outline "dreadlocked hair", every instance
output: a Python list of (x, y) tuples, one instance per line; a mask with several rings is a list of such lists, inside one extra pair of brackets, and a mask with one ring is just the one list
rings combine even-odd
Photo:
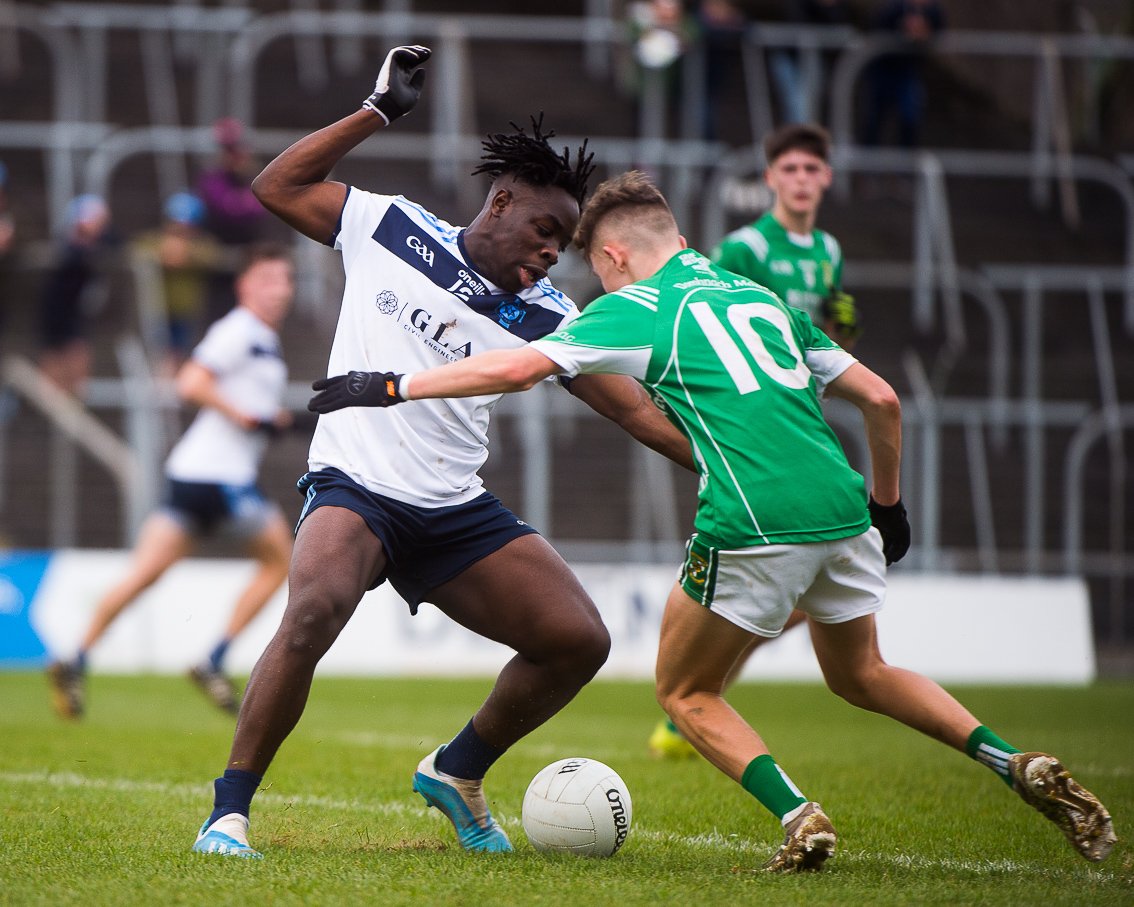
[(506, 173), (535, 186), (555, 186), (563, 189), (573, 196), (581, 206), (586, 195), (588, 179), (594, 170), (593, 153), (587, 153), (587, 140), (577, 149), (573, 165), (569, 148), (564, 147), (562, 154), (555, 153), (548, 140), (556, 135), (554, 131), (543, 132), (543, 113), (538, 118), (531, 116), (532, 135), (526, 134), (525, 129), (513, 122), (509, 123), (516, 132), (510, 134), (498, 133), (489, 135), (481, 144), (485, 152), (481, 157), (482, 162), (471, 175), (488, 174), (494, 179)]

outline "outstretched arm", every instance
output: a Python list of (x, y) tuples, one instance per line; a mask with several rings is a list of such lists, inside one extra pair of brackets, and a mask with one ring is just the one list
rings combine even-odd
[(421, 45), (391, 49), (384, 63), (372, 94), (358, 111), (298, 141), (269, 163), (252, 184), (253, 192), (265, 207), (301, 233), (320, 242), (327, 242), (335, 230), (346, 196), (346, 185), (326, 179), (334, 166), (350, 151), (380, 128), (413, 108), (420, 95), (425, 73), (422, 67), (432, 52)]
[(318, 392), (308, 403), (308, 410), (323, 414), (353, 406), (387, 407), (409, 400), (432, 398), (466, 397), (526, 390), (544, 378), (560, 371), (559, 365), (530, 347), (510, 350), (493, 350), (453, 363), (409, 375), (386, 372), (351, 371), (346, 374), (317, 380), (311, 386)]

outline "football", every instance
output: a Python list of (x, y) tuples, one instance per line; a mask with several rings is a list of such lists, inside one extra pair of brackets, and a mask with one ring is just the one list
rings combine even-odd
[(522, 805), (522, 826), (533, 847), (542, 852), (570, 853), (594, 857), (612, 857), (625, 842), (632, 823), (632, 805), (629, 791), (621, 778), (613, 769), (599, 761), (582, 757), (571, 757), (549, 764), (535, 776), (527, 788)]

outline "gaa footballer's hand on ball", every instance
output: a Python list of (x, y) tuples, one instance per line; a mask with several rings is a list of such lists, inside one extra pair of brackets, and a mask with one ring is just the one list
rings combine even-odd
[(318, 392), (309, 401), (307, 407), (309, 411), (325, 414), (348, 407), (364, 406), (373, 407), (388, 407), (406, 401), (399, 391), (399, 383), (403, 375), (390, 372), (375, 372), (351, 371), (346, 374), (317, 380), (312, 385), (312, 389)]
[(872, 525), (878, 529), (882, 537), (884, 555), (887, 566), (900, 560), (907, 552), (911, 543), (911, 530), (904, 505), (900, 499), (894, 505), (880, 505), (871, 495), (868, 504)]
[(383, 118), (387, 125), (395, 119), (409, 113), (418, 102), (425, 78), (425, 71), (422, 65), (432, 56), (429, 47), (414, 45), (396, 47), (389, 52), (378, 75), (373, 94), (363, 102), (363, 107), (373, 111)]

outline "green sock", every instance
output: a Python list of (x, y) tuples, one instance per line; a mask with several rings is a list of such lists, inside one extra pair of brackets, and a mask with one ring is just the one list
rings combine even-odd
[(1022, 751), (1007, 743), (989, 729), (982, 725), (973, 731), (966, 744), (966, 752), (970, 757), (992, 769), (1011, 787), (1013, 782), (1008, 768), (1008, 756)]
[(751, 794), (772, 813), (781, 819), (788, 813), (806, 803), (807, 799), (778, 765), (770, 755), (766, 754), (757, 757), (746, 767), (741, 780), (742, 787)]

